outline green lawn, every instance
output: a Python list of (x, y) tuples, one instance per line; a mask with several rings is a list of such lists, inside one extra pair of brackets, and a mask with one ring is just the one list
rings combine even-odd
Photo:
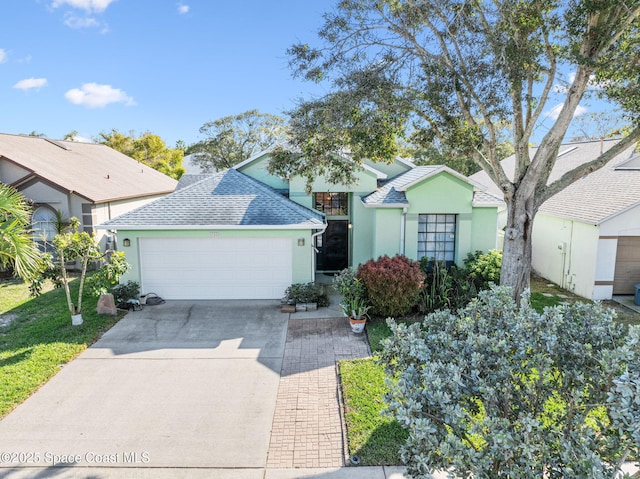
[[(363, 465), (376, 465), (401, 464), (398, 450), (404, 442), (407, 435), (397, 422), (384, 415), (385, 405), (382, 400), (385, 391), (383, 367), (370, 358), (340, 362), (340, 375), (346, 410), (345, 418), (349, 451), (351, 455), (355, 454), (359, 456)], [(566, 302), (587, 301), (562, 289), (541, 278), (532, 278), (532, 288), (531, 303), (540, 312), (547, 306), (553, 306)], [(384, 319), (373, 319), (367, 323), (366, 330), (370, 345), (374, 354), (382, 349), (381, 341), (390, 335), (390, 330)], [(618, 310), (618, 319), (624, 323), (640, 324), (640, 314)]]
[(398, 452), (400, 446), (407, 439), (407, 432), (394, 420), (384, 414), (385, 405), (382, 398), (387, 389), (385, 385), (383, 368), (370, 358), (340, 362), (339, 369), (344, 396), (348, 443), (350, 454), (358, 456), (362, 465), (395, 465), (400, 464), (400, 458)]
[[(99, 315), (95, 312), (97, 299), (86, 294), (83, 300), (83, 326), (72, 326), (63, 289), (48, 289), (41, 296), (34, 298), (29, 296), (28, 288), (22, 281), (0, 281), (0, 418), (7, 414), (60, 370), (61, 366), (73, 359), (96, 340), (122, 316), (115, 317)], [(72, 281), (72, 291), (78, 286)]]

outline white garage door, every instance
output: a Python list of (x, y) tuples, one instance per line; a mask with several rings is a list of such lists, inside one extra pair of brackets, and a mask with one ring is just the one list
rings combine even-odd
[(144, 239), (140, 239), (141, 274), (141, 288), (143, 293), (153, 292), (166, 299), (278, 299), (282, 297), (286, 288), (292, 283), (291, 239), (273, 238), (160, 238)]

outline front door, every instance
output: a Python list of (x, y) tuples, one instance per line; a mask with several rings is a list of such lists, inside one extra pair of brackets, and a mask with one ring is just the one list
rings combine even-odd
[(317, 255), (317, 271), (336, 272), (348, 267), (348, 235), (349, 229), (347, 220), (328, 220), (326, 229), (323, 235), (317, 237), (316, 241)]

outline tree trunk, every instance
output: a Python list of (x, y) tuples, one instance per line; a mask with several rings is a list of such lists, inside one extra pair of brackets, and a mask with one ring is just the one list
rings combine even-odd
[(535, 212), (533, 208), (533, 197), (524, 197), (516, 193), (512, 199), (507, 201), (507, 219), (503, 249), (503, 254), (500, 284), (512, 288), (512, 296), (519, 305), (522, 293), (530, 287), (530, 282), (532, 251), (532, 231)]
[(69, 310), (72, 315), (76, 314), (74, 305), (71, 298), (70, 290), (69, 285), (69, 281), (66, 270), (65, 265), (65, 259), (63, 251), (59, 252), (60, 269), (62, 281), (66, 296)]

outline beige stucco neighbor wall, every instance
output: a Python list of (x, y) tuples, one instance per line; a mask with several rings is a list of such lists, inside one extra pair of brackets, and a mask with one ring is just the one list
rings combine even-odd
[[(173, 231), (163, 230), (159, 231), (125, 230), (119, 230), (118, 235), (121, 246), (125, 238), (130, 240), (131, 247), (120, 246), (120, 250), (125, 253), (127, 262), (132, 266), (121, 279), (121, 283), (131, 280), (140, 283), (140, 265), (139, 238), (210, 238), (214, 234), (219, 238), (289, 238), (292, 243), (292, 283), (304, 283), (314, 281), (314, 271), (313, 262), (315, 258), (315, 251), (312, 247), (311, 236), (313, 232), (309, 230), (177, 230)], [(304, 238), (304, 246), (298, 246), (299, 238)]]

